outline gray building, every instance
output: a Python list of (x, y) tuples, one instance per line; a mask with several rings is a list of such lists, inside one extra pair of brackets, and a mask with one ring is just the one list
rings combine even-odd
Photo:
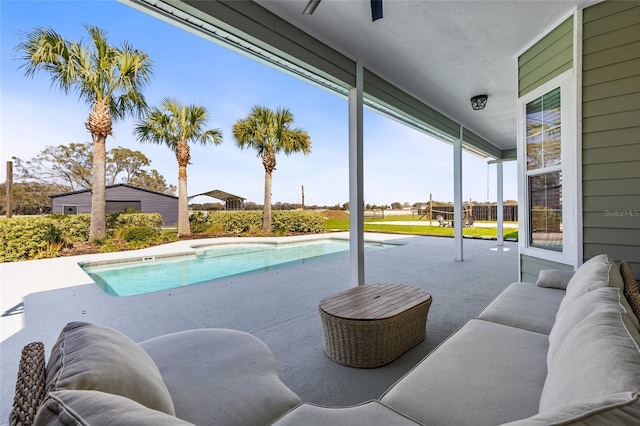
[[(172, 226), (176, 224), (178, 219), (178, 197), (125, 184), (106, 185), (106, 214), (121, 212), (130, 209), (144, 213), (160, 213), (166, 226)], [(50, 195), (51, 201), (52, 213), (65, 214), (91, 213), (91, 189)]]

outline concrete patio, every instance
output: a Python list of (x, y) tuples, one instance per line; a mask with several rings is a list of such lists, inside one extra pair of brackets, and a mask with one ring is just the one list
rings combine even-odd
[[(48, 353), (62, 328), (68, 321), (84, 321), (100, 323), (120, 330), (136, 341), (180, 330), (208, 327), (232, 328), (249, 332), (265, 342), (275, 354), (281, 380), (306, 402), (330, 405), (350, 405), (376, 398), (467, 320), (474, 317), (510, 283), (518, 279), (517, 244), (509, 242), (498, 248), (495, 241), (464, 239), (465, 262), (454, 262), (453, 238), (395, 236), (366, 233), (365, 239), (400, 243), (398, 247), (366, 253), (366, 282), (397, 282), (422, 287), (432, 294), (433, 302), (428, 318), (427, 339), (390, 364), (376, 369), (356, 369), (337, 364), (324, 355), (321, 325), (317, 307), (323, 297), (349, 287), (349, 260), (347, 256), (314, 262), (138, 296), (116, 297), (105, 294), (77, 265), (77, 261), (122, 257), (126, 254), (106, 254), (15, 263), (2, 265), (2, 316), (1, 371), (2, 401), (0, 425), (7, 424), (14, 388), (21, 347), (32, 341), (43, 341)], [(183, 241), (175, 244), (127, 254), (134, 257), (170, 250), (187, 251), (196, 241)], [(6, 315), (21, 292), (24, 296), (24, 314)], [(346, 233), (331, 234), (346, 238)]]

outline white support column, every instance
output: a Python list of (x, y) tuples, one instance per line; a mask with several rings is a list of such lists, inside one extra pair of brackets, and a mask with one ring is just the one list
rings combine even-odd
[(463, 126), (460, 126), (460, 138), (454, 141), (454, 234), (455, 256), (455, 261), (463, 261), (463, 232), (462, 209), (462, 152)]
[(350, 230), (350, 282), (352, 286), (364, 285), (364, 212), (363, 179), (363, 68), (359, 61), (356, 65), (356, 85), (349, 90), (348, 100), (349, 104), (349, 206), (350, 214), (349, 220)]
[(498, 246), (504, 246), (504, 228), (503, 193), (503, 161), (496, 162), (497, 170), (497, 235), (497, 242)]

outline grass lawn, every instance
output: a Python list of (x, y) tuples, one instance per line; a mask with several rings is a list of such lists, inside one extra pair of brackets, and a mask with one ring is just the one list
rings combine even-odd
[[(364, 230), (372, 232), (395, 233), (404, 234), (453, 237), (454, 233), (454, 228), (439, 227), (436, 220), (432, 221), (433, 226), (425, 225), (429, 221), (423, 220), (417, 220), (417, 218), (407, 214), (407, 216), (389, 216), (383, 219), (379, 218), (371, 219), (365, 218)], [(467, 237), (484, 238), (497, 238), (497, 228), (472, 227), (463, 229), (463, 236)], [(335, 217), (339, 215), (333, 215), (325, 220), (325, 226), (327, 230), (349, 230), (349, 221), (348, 216), (345, 212), (344, 217)], [(518, 229), (505, 228), (504, 233), (504, 239), (518, 239)], [(400, 224), (396, 222), (415, 222), (415, 225), (403, 223)]]

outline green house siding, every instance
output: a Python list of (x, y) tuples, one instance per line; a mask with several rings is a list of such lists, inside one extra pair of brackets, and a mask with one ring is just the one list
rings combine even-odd
[(640, 275), (640, 2), (606, 1), (585, 9), (583, 13), (583, 139), (582, 144), (583, 166), (582, 172), (583, 214), (583, 245), (585, 260), (601, 253), (607, 253), (617, 260), (627, 260), (632, 262), (636, 275)]
[(518, 88), (520, 97), (531, 91), (564, 72), (572, 68), (573, 64), (573, 17), (570, 17), (544, 37), (518, 58)]
[[(573, 67), (574, 33), (573, 16), (571, 16), (541, 39), (518, 58), (518, 89), (520, 98), (554, 78)], [(538, 258), (526, 255), (521, 255), (520, 261), (521, 281), (536, 282), (540, 269), (562, 269), (573, 270), (572, 266)]]

